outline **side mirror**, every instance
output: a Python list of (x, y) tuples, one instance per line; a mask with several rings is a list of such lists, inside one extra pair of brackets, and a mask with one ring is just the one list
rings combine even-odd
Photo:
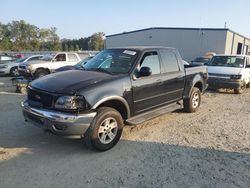
[(139, 76), (142, 77), (150, 76), (152, 73), (152, 71), (150, 67), (141, 67), (139, 72)]

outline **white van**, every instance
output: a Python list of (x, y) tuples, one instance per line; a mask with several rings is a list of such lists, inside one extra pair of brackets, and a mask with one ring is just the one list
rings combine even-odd
[(227, 88), (234, 89), (234, 92), (238, 94), (242, 93), (246, 88), (250, 86), (250, 56), (246, 55), (215, 55), (208, 64), (208, 76), (209, 74), (208, 83), (210, 88), (214, 88), (216, 89), (223, 88)]

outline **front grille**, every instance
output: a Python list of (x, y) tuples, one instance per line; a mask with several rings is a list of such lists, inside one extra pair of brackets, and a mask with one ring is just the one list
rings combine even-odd
[[(28, 90), (28, 100), (30, 101), (34, 101), (42, 105), (41, 106), (41, 107), (48, 108), (52, 108), (53, 106), (53, 104), (54, 96), (48, 93), (34, 89), (29, 87)], [(34, 104), (34, 102), (30, 102), (30, 105)]]
[(219, 74), (213, 73), (209, 73), (209, 76), (222, 77), (230, 77), (230, 75), (224, 74)]

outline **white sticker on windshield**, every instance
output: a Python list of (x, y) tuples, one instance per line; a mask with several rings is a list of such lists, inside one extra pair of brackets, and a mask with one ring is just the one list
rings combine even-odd
[(126, 54), (135, 56), (134, 55), (137, 53), (135, 51), (127, 50), (126, 49), (123, 53)]

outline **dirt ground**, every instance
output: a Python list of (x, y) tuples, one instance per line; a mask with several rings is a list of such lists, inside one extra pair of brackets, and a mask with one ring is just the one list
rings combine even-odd
[(25, 96), (14, 93), (14, 89), (7, 78), (0, 77), (0, 188), (11, 187), (130, 187), (240, 187), (250, 188), (250, 88), (242, 96), (229, 93), (223, 93), (207, 92), (202, 99), (202, 105), (197, 113), (189, 114), (179, 111), (161, 116), (138, 126), (126, 127), (121, 141), (112, 149), (106, 152), (100, 153), (88, 150), (78, 139), (68, 139), (44, 133), (39, 129), (24, 122), (21, 111), (20, 102), (24, 100)]

